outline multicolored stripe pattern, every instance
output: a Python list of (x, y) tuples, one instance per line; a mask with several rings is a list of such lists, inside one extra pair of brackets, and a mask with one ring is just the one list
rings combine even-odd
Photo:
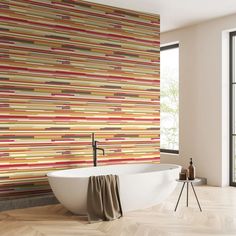
[(95, 133), (100, 146), (105, 149), (107, 155), (98, 157), (100, 165), (109, 164), (147, 162), (159, 162), (160, 116), (159, 43), (159, 16), (141, 13), (75, 0), (0, 0), (0, 199), (46, 194), (51, 191), (45, 176), (47, 172), (55, 170), (88, 166), (92, 166), (91, 132)]

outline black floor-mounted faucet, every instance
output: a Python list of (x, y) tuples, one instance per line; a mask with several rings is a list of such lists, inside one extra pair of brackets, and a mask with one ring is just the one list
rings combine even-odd
[(103, 153), (104, 156), (105, 154), (105, 150), (102, 148), (98, 148), (97, 145), (98, 141), (95, 141), (95, 136), (93, 132), (92, 135), (92, 141), (93, 155), (93, 162), (94, 166), (97, 166), (97, 150), (101, 150)]

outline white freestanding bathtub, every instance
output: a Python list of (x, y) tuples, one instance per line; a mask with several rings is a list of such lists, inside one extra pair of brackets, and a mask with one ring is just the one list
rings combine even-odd
[(178, 177), (181, 167), (177, 165), (169, 164), (123, 164), (121, 165), (113, 165), (93, 167), (73, 169), (52, 172), (47, 175), (52, 189), (56, 197), (67, 209), (76, 214), (87, 214), (87, 193), (89, 176), (105, 175), (110, 174), (114, 174), (119, 176), (120, 184), (120, 195), (122, 207), (124, 213), (130, 211), (149, 207), (161, 202), (175, 189), (177, 182), (175, 181)]

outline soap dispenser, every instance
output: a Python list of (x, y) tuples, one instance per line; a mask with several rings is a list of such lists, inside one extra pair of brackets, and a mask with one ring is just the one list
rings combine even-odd
[(196, 175), (195, 170), (195, 166), (193, 165), (192, 158), (190, 158), (190, 164), (188, 168), (188, 173), (189, 171), (188, 175), (189, 173), (188, 179), (190, 180), (194, 180), (195, 178), (195, 173)]

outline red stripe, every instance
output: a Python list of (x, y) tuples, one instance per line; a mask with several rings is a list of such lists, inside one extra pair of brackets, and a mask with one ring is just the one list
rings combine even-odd
[(157, 80), (152, 80), (138, 79), (129, 77), (115, 76), (104, 76), (106, 75), (101, 76), (97, 74), (95, 75), (86, 73), (72, 72), (64, 71), (60, 70), (51, 70), (35, 69), (18, 67), (10, 66), (0, 66), (0, 68), (4, 70), (4, 69), (9, 70), (16, 70), (34, 72), (46, 73), (55, 74), (59, 74), (78, 75), (93, 78), (97, 78), (114, 79), (125, 80), (140, 81), (148, 83), (152, 82), (153, 83), (158, 83), (159, 85), (159, 81)]
[[(19, 167), (31, 167), (48, 166), (52, 166), (69, 165), (91, 163), (92, 163), (92, 159), (91, 161), (74, 161), (60, 162), (48, 163), (42, 164), (44, 163), (38, 164), (16, 164), (12, 163), (11, 165), (0, 165), (0, 168), (4, 168), (2, 169), (8, 168), (13, 169)], [(105, 160), (99, 160), (99, 162), (103, 163), (107, 163), (127, 161), (131, 161), (138, 160), (138, 161), (147, 160), (145, 161), (156, 160), (160, 158), (158, 157), (154, 157), (150, 158), (120, 158)]]
[[(40, 142), (42, 143), (33, 142), (21, 143), (17, 143), (1, 144), (0, 142), (0, 147), (4, 147), (5, 149), (6, 145), (8, 147), (25, 147), (29, 148), (30, 146), (35, 147), (50, 146), (63, 147), (64, 149), (64, 145), (66, 147), (73, 145), (76, 147), (78, 145), (86, 145), (86, 141), (85, 143), (76, 141), (74, 142), (58, 142), (46, 143)], [(110, 142), (104, 142), (106, 143), (100, 142), (101, 145), (107, 145), (109, 148), (109, 145), (116, 145), (121, 144), (121, 146), (123, 142), (119, 142), (114, 141)], [(142, 141), (135, 140), (135, 144), (147, 144), (147, 142), (150, 143), (154, 143), (158, 142), (156, 140), (152, 140)], [(126, 146), (127, 144), (131, 144), (134, 145), (134, 141), (128, 141), (126, 140), (125, 142)]]
[[(101, 60), (111, 62), (109, 61), (121, 62), (134, 63), (140, 65), (157, 66), (158, 63), (159, 65), (160, 60), (156, 60), (151, 62), (144, 62), (146, 61), (141, 62), (133, 60), (129, 60), (120, 58), (118, 59), (112, 56), (107, 55), (101, 56), (86, 55), (77, 53), (69, 53), (63, 52), (63, 54), (58, 53), (58, 52), (63, 49), (56, 49), (56, 48), (54, 49), (59, 51), (57, 51), (57, 55), (68, 56), (74, 56), (80, 58), (88, 58)], [(21, 50), (23, 49), (30, 50), (34, 52), (39, 52), (49, 54), (55, 54), (55, 51), (46, 50), (40, 49), (29, 48), (21, 46), (9, 45), (8, 49), (9, 48), (13, 48)], [(69, 50), (72, 51), (74, 50)]]
[(140, 121), (160, 121), (160, 119), (158, 118), (151, 118), (147, 119), (139, 118), (132, 118), (118, 117), (120, 118), (112, 117), (103, 118), (95, 117), (78, 117), (60, 116), (50, 116), (46, 117), (42, 116), (27, 116), (5, 115), (0, 115), (0, 119), (4, 118), (7, 119), (28, 119), (45, 120), (57, 119), (74, 120), (102, 120), (107, 121), (112, 120), (121, 121), (125, 120)]
[(35, 21), (25, 20), (17, 18), (12, 17), (0, 16), (0, 21), (8, 21), (19, 22), (23, 22), (29, 24), (29, 23), (34, 25), (45, 26), (49, 28), (61, 29), (68, 30), (72, 30), (77, 32), (81, 32), (94, 35), (98, 35), (104, 37), (115, 38), (122, 39), (126, 39), (130, 40), (135, 41), (152, 44), (156, 46), (160, 45), (159, 41), (146, 40), (138, 38), (129, 37), (129, 36), (120, 35), (112, 34), (108, 34), (97, 32), (92, 31), (88, 30), (84, 30), (77, 27), (71, 27), (59, 25), (53, 25), (49, 24), (41, 23)]
[[(59, 9), (65, 11), (65, 6), (63, 3), (61, 7), (56, 6), (56, 4), (60, 6), (60, 3), (53, 1), (52, 3), (54, 4), (49, 4), (45, 3), (37, 2), (30, 0), (25, 1), (23, 0), (17, 0), (21, 2), (26, 2), (27, 4), (31, 3), (29, 4), (35, 5), (47, 7), (55, 9)], [(70, 11), (72, 12), (81, 13), (85, 15), (90, 15), (98, 17), (111, 19), (120, 20), (124, 20), (124, 18), (123, 17), (119, 17), (115, 16), (114, 17), (106, 15), (106, 17), (104, 17), (104, 14), (94, 13), (86, 11), (80, 10), (73, 8), (70, 7)], [(137, 24), (137, 23), (140, 25), (148, 26), (153, 28), (153, 22), (148, 23), (137, 21), (131, 20), (129, 19), (125, 19), (126, 22), (134, 23)], [(155, 27), (159, 26), (159, 20), (157, 20), (156, 23)]]
[[(144, 101), (125, 100), (117, 99), (113, 100), (109, 99), (91, 99), (83, 98), (77, 97), (79, 98), (71, 97), (66, 99), (72, 101), (76, 101), (80, 100), (81, 102), (86, 101), (87, 103), (92, 102), (97, 103), (95, 102), (109, 103), (107, 102), (113, 103), (117, 103), (124, 102), (127, 104), (131, 104), (135, 105), (144, 104), (152, 106), (156, 106), (160, 104), (160, 101), (151, 101), (151, 100), (146, 102)], [(10, 94), (8, 95), (3, 94), (2, 93), (1, 98), (10, 97), (10, 98), (12, 97), (15, 99), (19, 98), (20, 99), (31, 99), (50, 100), (57, 100), (61, 101), (60, 97), (40, 96), (29, 96), (23, 95), (25, 96), (13, 94), (15, 95)]]

